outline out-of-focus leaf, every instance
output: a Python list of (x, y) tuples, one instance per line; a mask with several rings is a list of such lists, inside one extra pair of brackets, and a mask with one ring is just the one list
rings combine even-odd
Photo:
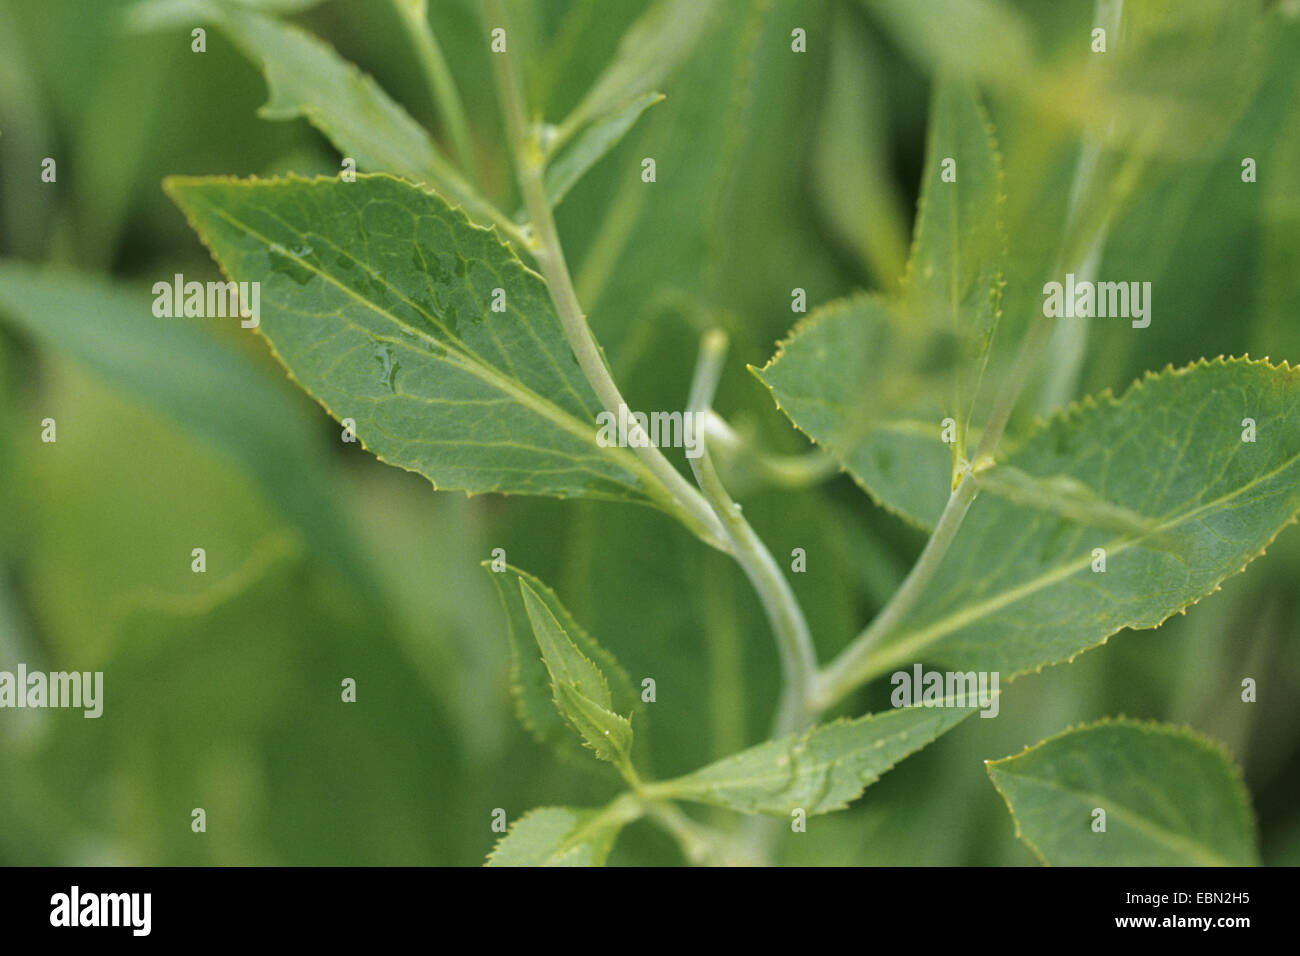
[(197, 22), (201, 22), (220, 7), (241, 7), (270, 14), (283, 15), (297, 14), (320, 4), (324, 0), (138, 0), (127, 13), (127, 28), (141, 30), (164, 29), (182, 26), (191, 27)]
[[(53, 828), (72, 826), (90, 838), (60, 842), (55, 862), (117, 864), (151, 861), (173, 865), (427, 864), (447, 861), (458, 840), (433, 821), (433, 807), (455, 804), (450, 792), (483, 801), (475, 781), (460, 773), (456, 750), (405, 657), (335, 583), (312, 572), (309, 557), (294, 537), (275, 533), (232, 574), (197, 595), (145, 595), (119, 622), (111, 656), (94, 668), (104, 672), (103, 716), (89, 721), (76, 712), (48, 712), (47, 737), (5, 759), (14, 768), (26, 804), (41, 806), (40, 823)], [(189, 827), (191, 808), (204, 807), (212, 841), (195, 839)], [(357, 680), (357, 704), (341, 701), (341, 678)], [(86, 658), (80, 654), (58, 658), (57, 666), (80, 670)], [(443, 773), (420, 772), (413, 785), (412, 768), (443, 767)], [(119, 803), (101, 795), (118, 792), (130, 795)]]
[(259, 113), (266, 119), (287, 120), (302, 116), (325, 135), (344, 156), (355, 160), (359, 169), (391, 173), (417, 183), (427, 184), (462, 206), (468, 215), (482, 225), (499, 225), (508, 236), (514, 227), (472, 187), (446, 158), (427, 132), (371, 78), (343, 59), (324, 42), (297, 27), (245, 8), (221, 4), (203, 8), (205, 20), (216, 23), (264, 70), (270, 97)]
[[(880, 504), (925, 527), (936, 521), (966, 458), (966, 435), (998, 315), (998, 299), (1005, 244), (1000, 227), (1001, 177), (999, 159), (988, 121), (970, 86), (943, 79), (937, 84), (931, 111), (931, 130), (915, 236), (900, 299), (892, 306), (873, 296), (860, 296), (819, 310), (799, 324), (758, 375), (794, 424), (827, 449)], [(949, 445), (938, 444), (945, 418), (953, 419)]]
[(354, 419), (359, 440), (382, 460), (421, 473), (439, 488), (570, 497), (582, 495), (645, 502), (661, 487), (629, 449), (601, 445), (595, 420), (598, 404), (569, 347), (544, 283), (489, 231), (477, 227), (439, 197), (387, 176), (362, 176), (353, 184), (331, 179), (258, 181), (172, 178), (165, 185), (228, 274), (239, 282), (261, 282), (260, 328), (292, 375), (336, 417)]
[[(592, 170), (583, 184), (588, 196), (609, 196), (601, 217), (581, 216), (579, 208), (560, 206), (580, 298), (620, 380), (632, 393), (658, 395), (671, 389), (672, 402), (687, 392), (690, 363), (675, 359), (670, 367), (682, 367), (680, 384), (653, 365), (636, 368), (643, 351), (672, 312), (708, 309), (707, 321), (727, 328), (738, 354), (753, 354), (786, 329), (780, 324), (795, 285), (805, 289), (813, 306), (843, 291), (843, 279), (820, 245), (823, 235), (808, 207), (807, 167), (820, 75), (817, 51), (826, 4), (821, 0), (777, 0), (767, 3), (720, 0), (689, 57), (674, 78), (652, 87), (666, 93), (666, 101), (647, 113), (635, 141), (657, 162), (657, 183), (643, 183), (636, 169), (610, 161)], [(810, 54), (791, 52), (791, 28), (808, 23)]]
[(561, 125), (556, 135), (562, 144), (590, 123), (606, 123), (661, 85), (691, 53), (716, 5), (716, 0), (660, 0), (628, 29), (611, 62), (583, 99)]
[(1023, 78), (1034, 64), (1034, 38), (1028, 26), (1015, 8), (1002, 0), (935, 0), (922, 4), (906, 0), (863, 0), (868, 9), (886, 26), (898, 43), (934, 72), (949, 71), (977, 80), (998, 79), (1007, 80)]
[(1001, 229), (1002, 177), (996, 142), (988, 119), (972, 86), (941, 77), (935, 86), (930, 115), (930, 130), (913, 245), (905, 276), (902, 303), (911, 320), (950, 333), (956, 351), (951, 385), (944, 402), (945, 416), (955, 419), (954, 479), (966, 454), (966, 433), (999, 314), (1000, 287), (1006, 254), (1006, 242)]
[(868, 266), (881, 289), (893, 290), (902, 279), (907, 255), (907, 214), (899, 185), (894, 181), (888, 121), (891, 107), (883, 68), (877, 65), (883, 54), (880, 46), (844, 7), (834, 10), (825, 99), (821, 107), (813, 161), (814, 183), (819, 210), (835, 234)]
[(0, 316), (47, 348), (64, 354), (119, 391), (180, 426), (234, 461), (257, 480), (263, 493), (311, 540), (319, 553), (363, 581), (367, 577), (356, 564), (356, 542), (338, 513), (335, 490), (330, 484), (324, 449), (314, 441), (306, 404), (296, 403), (291, 391), (273, 384), (245, 357), (218, 338), (204, 333), (189, 319), (159, 319), (153, 315), (150, 298), (142, 284), (138, 289), (65, 270), (43, 270), (18, 262), (0, 261)]
[(553, 206), (558, 204), (581, 177), (619, 142), (641, 115), (664, 96), (655, 89), (668, 79), (689, 56), (714, 11), (715, 0), (658, 0), (624, 35), (611, 62), (567, 118), (552, 131), (553, 141), (546, 146), (550, 155), (545, 182), (547, 196)]
[[(987, 763), (988, 772), (1016, 821), (1016, 833), (1046, 864), (1124, 866), (1255, 865), (1258, 861), (1254, 822), (1240, 773), (1220, 746), (1185, 729), (1118, 719), (1068, 730), (1019, 754)], [(1094, 830), (1098, 808), (1105, 813), (1105, 831)]]
[[(1259, 188), (1262, 192), (1262, 263), (1260, 267), (1258, 301), (1262, 316), (1254, 333), (1260, 354), (1300, 356), (1300, 331), (1293, 317), (1300, 312), (1300, 281), (1291, 265), (1300, 254), (1300, 178), (1284, 174), (1279, 176), (1261, 172)], [(1276, 38), (1270, 82), (1264, 84), (1259, 97), (1265, 107), (1270, 107), (1274, 143), (1264, 157), (1255, 157), (1261, 170), (1283, 170), (1300, 168), (1300, 125), (1293, 121), (1300, 109), (1300, 71), (1296, 71), (1294, 52), (1300, 42), (1300, 19), (1294, 19), (1279, 30)], [(1235, 190), (1239, 184), (1230, 182), (1227, 187)]]
[[(41, 161), (53, 150), (51, 116), (42, 101), (39, 83), (36, 78), (17, 22), (8, 7), (0, 5), (0, 117), (4, 118), (0, 132), (0, 162), (8, 169), (39, 169)], [(55, 199), (49, 190), (33, 189), (25, 179), (11, 175), (5, 177), (0, 185), (0, 226), (8, 249), (32, 256), (37, 255), (51, 220)]]
[(843, 809), (899, 761), (922, 748), (975, 712), (975, 707), (959, 706), (949, 698), (940, 707), (914, 706), (819, 726), (802, 735), (769, 741), (720, 760), (689, 775), (661, 784), (669, 796), (749, 812), (788, 817), (797, 808), (810, 815)]

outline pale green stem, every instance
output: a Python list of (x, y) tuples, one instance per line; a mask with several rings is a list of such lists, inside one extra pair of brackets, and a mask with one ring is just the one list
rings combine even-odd
[[(1085, 356), (1091, 323), (1079, 321), (1059, 323), (1048, 347), (1048, 354), (1054, 357), (1052, 372), (1045, 377), (1041, 387), (1037, 407), (1039, 413), (1045, 415), (1062, 406), (1076, 394)], [(1114, 126), (1113, 118), (1103, 135), (1087, 135), (1082, 145), (1068, 202), (1065, 235), (1070, 235), (1075, 229), (1083, 197), (1092, 187), (1103, 148), (1111, 139)], [(1093, 281), (1099, 265), (1109, 226), (1109, 215), (1099, 227), (1090, 248), (1079, 263), (1064, 262), (1064, 253), (1057, 265), (1057, 273), (1065, 266), (1080, 280)], [(1104, 28), (1112, 45), (1120, 44), (1123, 13), (1123, 0), (1096, 0), (1093, 24)], [(1104, 60), (1094, 58), (1091, 62), (1094, 72)]]
[[(689, 460), (700, 487), (726, 531), (733, 554), (758, 594), (776, 638), (783, 673), (783, 691), (775, 722), (773, 736), (781, 736), (806, 728), (814, 719), (807, 703), (817, 665), (814, 647), (805, 618), (793, 592), (770, 552), (743, 516), (739, 505), (733, 501), (721, 481), (711, 459), (706, 438), (701, 428), (698, 432), (698, 456)], [(718, 329), (704, 335), (688, 404), (688, 415), (697, 423), (707, 420), (720, 375), (727, 344), (726, 336)]]
[(972, 471), (968, 469), (953, 492), (922, 553), (899, 589), (867, 628), (817, 678), (813, 704), (818, 712), (835, 704), (872, 675), (871, 653), (878, 644), (887, 637), (915, 606), (938, 569), (978, 492), (978, 483)]
[[(895, 662), (871, 659), (873, 650), (888, 639), (919, 600), (950, 547), (978, 491), (976, 474), (993, 466), (995, 452), (1020, 397), (1052, 339), (1052, 322), (1047, 316), (1035, 314), (1009, 373), (1004, 379), (969, 466), (952, 494), (924, 550), (903, 584), (869, 626), (831, 664), (817, 675), (814, 702), (819, 710), (832, 705)], [(1087, 142), (1076, 167), (1066, 218), (1066, 236), (1077, 226), (1080, 207), (1093, 176), (1101, 145)], [(1106, 232), (1105, 221), (1098, 228), (1080, 265), (1094, 270)], [(1104, 14), (1111, 29), (1118, 29), (1122, 3), (1118, 0), (1098, 0), (1098, 17)], [(1081, 355), (1067, 360), (1061, 376), (1072, 390)], [(1063, 250), (1057, 261), (1058, 273), (1066, 257)], [(1086, 341), (1081, 338), (1073, 344), (1081, 349)]]
[(676, 839), (684, 855), (689, 862), (696, 865), (751, 865), (759, 861), (752, 859), (724, 835), (689, 817), (674, 804), (642, 798), (641, 805), (646, 815), (657, 823)]
[(1051, 334), (1051, 320), (1038, 313), (1031, 321), (1030, 326), (1010, 372), (1003, 381), (995, 399), (994, 405), (976, 448), (972, 460), (974, 467), (986, 466), (990, 461), (1020, 397), (1042, 355)]
[[(544, 278), (575, 357), (604, 409), (617, 417), (626, 403), (613, 380), (588, 325), (574, 289), (544, 185), (544, 159), (536, 135), (530, 134), (520, 75), (511, 54), (492, 54), (521, 193), (531, 224), (533, 235), (530, 247)], [(694, 533), (719, 550), (727, 550), (725, 533), (708, 504), (652, 443), (631, 448), (662, 485), (679, 517)], [(507, 25), (507, 17), (502, 0), (487, 0), (487, 8), (497, 24)]]
[(704, 426), (709, 442), (733, 456), (746, 454), (766, 482), (787, 490), (805, 488), (821, 482), (838, 472), (841, 467), (833, 457), (821, 449), (796, 454), (780, 455), (746, 447), (745, 440), (716, 412), (711, 411)]
[(466, 113), (456, 84), (440, 47), (429, 25), (426, 0), (392, 0), (415, 46), (427, 85), (451, 140), (458, 164), (471, 179), (475, 179), (477, 167)]

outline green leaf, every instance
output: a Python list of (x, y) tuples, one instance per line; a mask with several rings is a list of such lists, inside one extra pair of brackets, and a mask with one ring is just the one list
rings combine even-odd
[[(1001, 195), (1000, 159), (987, 117), (970, 86), (943, 79), (936, 86), (918, 220), (900, 298), (891, 302), (872, 296), (858, 296), (830, 304), (800, 322), (764, 368), (755, 372), (794, 423), (837, 458), (878, 504), (925, 528), (934, 525), (965, 462), (967, 432), (998, 316), (1001, 267), (1007, 250), (999, 222)], [(946, 418), (953, 419), (953, 442), (939, 443)], [(955, 159), (955, 181), (945, 181), (945, 161)]]
[(892, 87), (883, 47), (847, 6), (836, 6), (833, 11), (825, 100), (819, 112), (819, 123), (813, 154), (814, 189), (820, 212), (837, 237), (871, 269), (877, 288), (894, 289), (903, 277), (907, 254), (908, 213), (894, 174), (890, 132)]
[(198, 22), (203, 22), (212, 14), (214, 5), (223, 4), (279, 15), (290, 15), (300, 13), (320, 4), (323, 0), (139, 0), (127, 12), (126, 18), (127, 28), (131, 30), (146, 31), (183, 26), (191, 27)]
[(312, 438), (310, 406), (296, 401), (293, 391), (267, 380), (265, 373), (230, 344), (194, 325), (194, 319), (155, 319), (145, 283), (133, 287), (62, 269), (39, 269), (22, 263), (0, 260), (0, 317), (47, 349), (62, 353), (126, 396), (181, 426), (187, 434), (222, 453), (256, 479), (263, 494), (305, 533), (318, 555), (335, 562), (355, 581), (371, 584), (371, 574), (358, 563), (356, 539), (348, 522), (338, 519), (338, 492), (329, 479), (327, 449)]
[(878, 18), (900, 45), (933, 72), (950, 71), (973, 79), (1022, 82), (1034, 74), (1034, 43), (1031, 31), (1013, 6), (1001, 0), (934, 0), (922, 5), (909, 0), (863, 0), (864, 5)]
[(602, 866), (623, 826), (641, 815), (635, 800), (625, 797), (616, 800), (603, 810), (586, 810), (567, 807), (541, 807), (528, 812), (513, 824), (488, 857), (487, 866)]
[(941, 78), (936, 84), (931, 107), (929, 141), (912, 250), (904, 280), (903, 305), (910, 319), (950, 334), (956, 350), (950, 395), (942, 410), (956, 421), (953, 478), (960, 472), (975, 392), (979, 386), (998, 317), (1001, 277), (1007, 245), (1000, 224), (1002, 193), (1001, 163), (991, 125), (972, 86)]
[[(844, 465), (851, 476), (878, 504), (920, 526), (929, 528), (937, 521), (951, 490), (951, 451), (942, 438), (941, 386), (915, 370), (924, 366), (927, 334), (902, 320), (889, 303), (875, 295), (859, 295), (816, 310), (799, 323), (763, 369), (749, 368), (770, 390), (779, 408), (806, 434)], [(872, 381), (874, 388), (864, 388), (863, 380)]]
[(604, 675), (578, 648), (557, 618), (527, 581), (519, 581), (526, 611), (545, 666), (550, 676), (554, 703), (561, 716), (580, 734), (586, 745), (600, 758), (624, 768), (628, 768), (632, 743), (632, 730), (629, 720), (613, 712), (611, 695)]
[(562, 144), (589, 123), (601, 122), (630, 108), (631, 104), (662, 85), (687, 58), (716, 8), (716, 0), (660, 0), (629, 28), (621, 41), (613, 59), (582, 100), (557, 130), (557, 143)]
[(655, 89), (668, 80), (687, 59), (709, 21), (716, 0), (660, 0), (625, 32), (614, 57), (573, 111), (552, 132), (551, 141), (546, 144), (548, 161), (544, 188), (552, 205), (558, 205), (575, 183), (616, 145), (647, 109), (664, 98)]
[(508, 565), (505, 571), (489, 573), (499, 593), (506, 616), (513, 661), (512, 684), (520, 721), (541, 742), (555, 748), (565, 757), (575, 757), (580, 749), (555, 700), (560, 691), (553, 687), (552, 673), (537, 651), (542, 639), (535, 636), (533, 617), (537, 616), (547, 624), (546, 638), (568, 649), (591, 668), (586, 674), (588, 694), (601, 692), (591, 688), (604, 688), (602, 710), (632, 711), (637, 697), (627, 674), (612, 655), (594, 640), (578, 625), (553, 592), (537, 578)]
[[(295, 379), (338, 419), (353, 418), (360, 441), (382, 460), (424, 475), (440, 489), (647, 501), (661, 487), (628, 449), (599, 445), (595, 420), (598, 404), (567, 343), (543, 281), (490, 232), (477, 227), (439, 197), (387, 176), (362, 176), (353, 184), (332, 179), (253, 181), (172, 177), (164, 185), (230, 277), (260, 283), (260, 329)], [(492, 312), (494, 298), (506, 309)]]
[[(980, 495), (971, 507), (951, 547), (911, 613), (875, 651), (868, 676), (921, 660), (956, 671), (995, 670), (1007, 678), (1070, 658), (1125, 628), (1151, 628), (1218, 589), (1222, 581), (1255, 559), (1300, 510), (1300, 370), (1247, 359), (1218, 359), (1145, 377), (1118, 400), (1108, 393), (1065, 410), (1039, 426), (1006, 458), (1009, 465), (1044, 481), (1064, 479), (1085, 485), (1110, 505), (1154, 521), (1154, 534), (1142, 537), (1106, 529), (1106, 521), (1075, 522), (1069, 515), (1029, 511), (997, 496)], [(1243, 442), (1243, 419), (1255, 420), (1257, 441)], [(1105, 550), (1105, 572), (1094, 571), (1097, 547)]]
[[(990, 778), (1005, 800), (1016, 823), (1016, 833), (1046, 865), (1094, 865), (1120, 866), (1257, 865), (1255, 825), (1240, 773), (1220, 745), (1182, 728), (1120, 719), (1068, 730), (1016, 755), (987, 763)], [(1093, 830), (1095, 809), (1105, 810), (1105, 832)]]
[(766, 742), (720, 760), (686, 776), (654, 786), (663, 789), (664, 795), (748, 812), (788, 817), (796, 808), (811, 816), (844, 808), (899, 761), (916, 752), (975, 712), (976, 708), (955, 706), (950, 697), (942, 707), (909, 707), (819, 726), (804, 734)]
[(545, 192), (552, 206), (558, 205), (582, 176), (616, 145), (646, 110), (664, 99), (662, 93), (648, 92), (636, 96), (626, 103), (596, 118), (577, 136), (576, 140), (547, 165), (545, 177)]
[[(241, 6), (215, 4), (203, 8), (204, 19), (217, 24), (265, 73), (270, 99), (259, 111), (259, 115), (272, 121), (304, 118), (328, 138), (344, 157), (351, 157), (362, 171), (385, 172), (433, 187), (464, 208), (467, 214), (481, 224), (495, 224), (507, 235), (515, 234), (515, 227), (474, 189), (447, 159), (427, 132), (371, 78), (343, 59), (328, 44), (300, 28)], [(136, 25), (148, 28), (153, 23), (146, 17)]]

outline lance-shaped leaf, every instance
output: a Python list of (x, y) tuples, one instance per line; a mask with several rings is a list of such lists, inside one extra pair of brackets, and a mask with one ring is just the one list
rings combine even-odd
[(788, 817), (797, 808), (810, 815), (843, 809), (896, 763), (916, 752), (975, 712), (974, 706), (957, 706), (953, 698), (945, 698), (942, 706), (914, 706), (819, 726), (804, 734), (768, 741), (720, 760), (686, 776), (656, 786), (667, 796), (749, 812)]
[(883, 45), (849, 6), (833, 7), (829, 47), (825, 98), (821, 106), (813, 156), (814, 192), (820, 214), (839, 240), (871, 270), (877, 288), (895, 289), (905, 273), (910, 215), (895, 176), (890, 136), (892, 88)]
[(972, 404), (983, 374), (998, 314), (1001, 274), (1007, 246), (1000, 224), (1002, 194), (1001, 163), (991, 125), (972, 86), (942, 77), (936, 84), (931, 106), (930, 131), (913, 245), (903, 285), (903, 310), (911, 320), (949, 334), (956, 348), (950, 392), (944, 396), (944, 411), (957, 425), (952, 449), (957, 460), (963, 459)]
[(486, 866), (603, 866), (623, 826), (639, 817), (641, 812), (635, 800), (623, 796), (601, 810), (578, 809), (567, 807), (542, 807), (530, 811), (514, 823), (489, 855)]
[(572, 144), (561, 150), (557, 156), (548, 163), (545, 175), (545, 189), (547, 197), (552, 206), (558, 205), (580, 178), (618, 143), (646, 110), (664, 99), (662, 93), (648, 92), (635, 96), (625, 103), (598, 117), (585, 127)]
[[(184, 428), (188, 436), (207, 444), (236, 463), (257, 481), (262, 490), (308, 537), (316, 555), (335, 562), (358, 584), (371, 582), (373, 576), (358, 558), (360, 549), (349, 521), (338, 521), (339, 498), (329, 479), (328, 446), (311, 432), (310, 406), (281, 384), (267, 381), (264, 372), (246, 355), (187, 319), (161, 320), (153, 316), (147, 283), (129, 285), (69, 271), (40, 269), (17, 261), (0, 260), (0, 322), (31, 336), (41, 347), (64, 354), (107, 384)], [(298, 477), (291, 484), (283, 480), (287, 472)]]
[(382, 460), (422, 474), (438, 487), (468, 491), (594, 497), (641, 501), (664, 492), (629, 449), (600, 445), (595, 417), (598, 404), (567, 343), (544, 283), (489, 231), (477, 227), (439, 197), (387, 176), (362, 176), (353, 184), (330, 179), (251, 180), (172, 178), (164, 184), (231, 279), (260, 283), (260, 330), (294, 378), (338, 419), (352, 418), (358, 439)]
[(1016, 833), (1045, 864), (1070, 866), (1091, 865), (1125, 866), (1252, 865), (1258, 862), (1254, 821), (1240, 773), (1220, 746), (1192, 732), (1173, 726), (1116, 720), (1068, 730), (1014, 756), (987, 763), (988, 774), (1008, 805), (1016, 824)]
[[(333, 143), (342, 155), (353, 159), (361, 170), (387, 172), (418, 183), (426, 183), (463, 207), (474, 220), (485, 225), (495, 224), (510, 236), (515, 227), (471, 186), (443, 154), (427, 131), (417, 122), (370, 77), (339, 56), (329, 45), (298, 27), (239, 4), (217, 2), (203, 5), (199, 19), (217, 24), (264, 71), (270, 96), (258, 115), (270, 120), (306, 119)], [(148, 6), (134, 9), (134, 25), (141, 30), (159, 26), (162, 9)]]
[(1011, 4), (1001, 0), (932, 0), (924, 5), (907, 0), (863, 0), (864, 4), (902, 47), (932, 71), (950, 71), (972, 79), (1024, 83), (1035, 75), (1033, 36), (1024, 19)]
[(543, 663), (550, 677), (554, 705), (560, 714), (579, 734), (586, 745), (600, 758), (623, 768), (628, 767), (632, 743), (632, 730), (629, 720), (614, 712), (611, 694), (604, 674), (577, 646), (546, 602), (526, 580), (520, 577), (519, 584), (525, 609), (536, 641), (541, 650)]
[(1125, 628), (1151, 628), (1216, 590), (1225, 578), (1244, 569), (1300, 511), (1300, 370), (1246, 359), (1216, 360), (1148, 376), (1117, 400), (1108, 393), (1060, 412), (1031, 433), (1006, 459), (1009, 465), (1044, 481), (1059, 476), (1078, 482), (1115, 507), (1153, 522), (1150, 535), (1118, 532), (1101, 519), (1080, 523), (1067, 514), (1029, 512), (1001, 497), (980, 494), (926, 590), (856, 676), (865, 679), (922, 660), (956, 671), (998, 671), (1006, 678), (1070, 658)]
[(628, 106), (656, 89), (686, 60), (717, 6), (717, 0), (659, 0), (628, 29), (611, 61), (580, 102), (557, 130), (556, 145), (566, 143), (571, 136), (591, 123), (600, 122), (625, 110)]
[(512, 685), (520, 721), (539, 741), (552, 747), (566, 757), (576, 757), (582, 748), (555, 706), (550, 672), (538, 652), (539, 647), (523, 592), (526, 586), (535, 603), (540, 603), (581, 656), (590, 662), (604, 680), (610, 692), (609, 710), (630, 712), (635, 709), (637, 696), (625, 671), (611, 653), (593, 639), (577, 624), (552, 590), (535, 577), (508, 564), (503, 572), (489, 572), (503, 603), (512, 655)]
[(684, 63), (707, 24), (717, 0), (659, 0), (626, 31), (612, 60), (571, 113), (553, 131), (547, 146), (548, 166), (544, 182), (550, 204), (557, 206), (574, 184), (607, 153), (614, 147), (646, 110), (664, 98), (656, 89)]
[[(951, 356), (934, 358), (928, 334), (904, 322), (889, 303), (875, 295), (860, 295), (819, 308), (799, 323), (763, 369), (749, 368), (769, 388), (777, 404), (801, 431), (827, 450), (878, 504), (922, 527), (931, 527), (938, 518), (951, 491), (951, 450), (943, 439), (942, 377), (951, 371)], [(927, 365), (939, 373), (921, 373)]]

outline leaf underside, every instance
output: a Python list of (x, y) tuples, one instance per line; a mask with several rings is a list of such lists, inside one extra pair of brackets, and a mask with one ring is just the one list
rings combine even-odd
[(634, 711), (638, 700), (628, 675), (609, 651), (595, 641), (576, 623), (555, 594), (538, 579), (512, 566), (501, 572), (489, 572), (498, 590), (507, 619), (507, 630), (512, 652), (512, 686), (520, 722), (540, 742), (553, 748), (565, 758), (590, 760), (590, 756), (583, 757), (579, 741), (556, 708), (551, 676), (539, 652), (523, 589), (527, 588), (533, 599), (544, 606), (582, 657), (596, 669), (608, 688), (609, 699), (604, 708), (620, 713)]
[(490, 854), (486, 866), (603, 866), (623, 824), (621, 819), (607, 820), (599, 810), (583, 810), (566, 807), (544, 807), (531, 810), (512, 825)]
[(974, 707), (957, 707), (948, 699), (943, 707), (909, 707), (819, 726), (803, 735), (768, 741), (718, 761), (673, 782), (673, 794), (680, 798), (746, 812), (788, 817), (797, 808), (810, 816), (844, 808), (897, 762), (916, 752), (972, 714)]
[(522, 577), (519, 584), (525, 607), (537, 645), (541, 648), (543, 662), (550, 676), (554, 703), (557, 710), (582, 738), (585, 744), (601, 759), (625, 765), (630, 756), (632, 737), (630, 721), (612, 711), (613, 704), (606, 677), (579, 649), (547, 604)]

